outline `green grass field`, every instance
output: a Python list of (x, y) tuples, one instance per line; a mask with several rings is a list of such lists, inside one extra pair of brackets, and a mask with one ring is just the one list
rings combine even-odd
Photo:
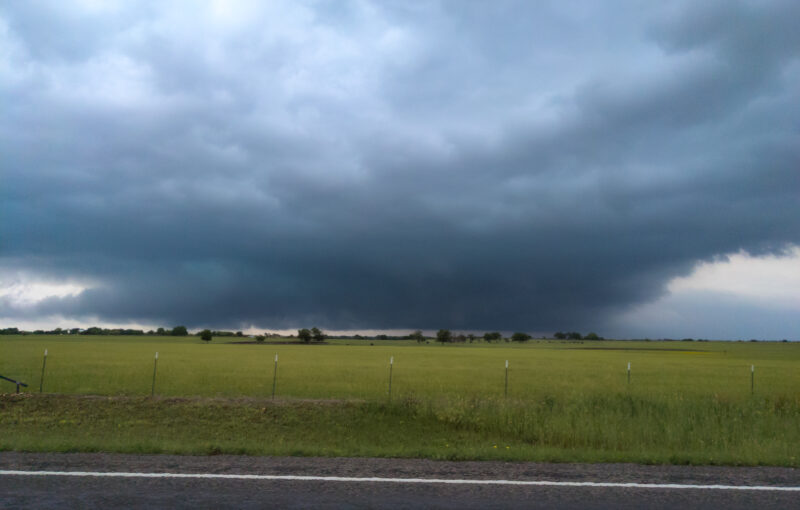
[[(688, 342), (582, 342), (533, 341), (523, 344), (420, 345), (404, 341), (332, 341), (330, 345), (236, 345), (217, 339), (206, 345), (195, 337), (82, 337), (0, 336), (0, 373), (30, 383), (27, 396), (4, 395), (0, 401), (1, 449), (206, 453), (221, 452), (256, 454), (411, 456), (435, 458), (576, 461), (623, 461), (663, 463), (800, 465), (800, 343)], [(279, 355), (276, 402), (271, 401), (275, 353)], [(38, 395), (44, 348), (49, 351), (42, 395)], [(150, 398), (155, 351), (159, 352), (155, 398)], [(394, 356), (391, 402), (388, 395), (389, 357)], [(504, 398), (505, 360), (510, 363), (508, 398)], [(13, 384), (1, 381), (0, 392), (14, 392)], [(755, 365), (755, 389), (751, 395), (750, 365)], [(632, 368), (630, 385), (625, 371), (628, 361)], [(98, 394), (112, 398), (81, 397)]]

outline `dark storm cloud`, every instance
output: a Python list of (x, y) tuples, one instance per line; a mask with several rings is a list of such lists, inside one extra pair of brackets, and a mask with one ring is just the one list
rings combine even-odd
[(91, 287), (79, 295), (47, 299), (33, 306), (0, 301), (0, 315), (11, 318), (52, 316), (191, 325), (289, 327), (314, 322), (330, 328), (440, 327), (544, 330), (602, 327), (606, 316), (660, 296), (668, 279), (688, 272), (696, 262), (739, 250), (771, 253), (800, 240), (800, 91), (800, 37), (792, 22), (800, 17), (796, 2), (722, 2), (655, 7), (641, 14), (641, 3), (531, 5), (526, 2), (320, 5), (313, 8), (293, 2), (248, 12), (244, 4), (227, 13), (174, 5), (90, 11), (22, 3), (0, 7), (3, 66), (0, 72), (4, 114), (0, 124), (2, 163), (0, 250), (2, 269), (50, 281), (77, 281)]

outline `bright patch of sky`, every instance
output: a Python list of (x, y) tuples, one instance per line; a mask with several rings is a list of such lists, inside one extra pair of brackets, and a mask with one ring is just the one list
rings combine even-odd
[(4, 281), (0, 275), (0, 300), (6, 300), (12, 307), (21, 307), (30, 306), (40, 302), (45, 299), (54, 297), (59, 298), (78, 295), (85, 290), (84, 286), (72, 283), (54, 283), (23, 281)]
[(657, 301), (635, 307), (614, 319), (616, 331), (628, 331), (633, 337), (647, 337), (654, 331), (660, 331), (665, 338), (703, 337), (713, 339), (765, 339), (778, 340), (786, 338), (797, 340), (800, 336), (790, 336), (787, 332), (800, 332), (800, 247), (794, 246), (781, 255), (752, 256), (742, 251), (714, 261), (698, 263), (690, 275), (673, 279), (666, 285), (667, 293)]

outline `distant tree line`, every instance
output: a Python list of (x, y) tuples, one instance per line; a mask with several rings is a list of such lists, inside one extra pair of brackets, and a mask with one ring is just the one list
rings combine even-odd
[(462, 334), (454, 335), (450, 330), (444, 329), (440, 329), (436, 334), (436, 341), (442, 343), (463, 343), (469, 341), (470, 343), (482, 338), (486, 343), (497, 342), (503, 340), (507, 341), (524, 342), (530, 340), (532, 336), (523, 332), (515, 332), (508, 338), (504, 338), (500, 332), (486, 332), (482, 337), (478, 337), (473, 334)]
[(235, 331), (215, 330), (210, 330), (206, 329), (198, 333), (198, 336), (201, 336), (203, 332), (209, 331), (213, 336), (222, 337), (243, 337), (245, 336), (242, 331), (238, 331), (234, 332)]
[[(111, 335), (130, 336), (141, 335), (164, 336), (190, 336), (186, 326), (179, 325), (169, 329), (161, 327), (154, 330), (145, 331), (140, 329), (118, 328), (102, 328), (94, 326), (87, 328), (56, 328), (52, 330), (39, 330), (27, 331), (14, 327), (0, 328), (0, 335), (23, 335), (27, 334), (46, 335)], [(328, 338), (378, 340), (414, 340), (419, 343), (423, 343), (428, 340), (421, 330), (417, 330), (407, 335), (391, 335), (381, 334), (370, 336), (357, 334), (349, 335), (329, 336), (317, 327), (299, 329), (296, 337), (304, 343), (321, 342)], [(446, 329), (439, 329), (435, 335), (435, 341), (442, 343), (456, 343), (473, 342), (481, 339), (488, 343), (504, 341), (525, 342), (533, 337), (525, 332), (516, 332), (506, 339), (497, 331), (484, 333), (481, 337), (471, 334), (460, 333), (456, 334)], [(595, 332), (590, 332), (585, 335), (575, 331), (567, 332), (558, 331), (553, 334), (553, 338), (561, 340), (605, 340)], [(213, 330), (205, 329), (194, 334), (205, 340), (209, 340), (213, 337), (245, 337), (244, 333), (240, 331)], [(267, 338), (283, 336), (276, 333), (266, 333), (254, 336), (257, 341), (262, 342)], [(689, 338), (682, 341), (694, 341)]]
[[(250, 337), (261, 343), (268, 338), (285, 338), (283, 334), (266, 332), (258, 335), (246, 335), (241, 331), (212, 330), (207, 329), (191, 334), (185, 326), (179, 325), (172, 328), (160, 327), (154, 330), (147, 330), (124, 328), (102, 328), (94, 326), (87, 328), (55, 328), (51, 330), (38, 329), (34, 330), (22, 330), (17, 327), (0, 328), (0, 335), (90, 335), (119, 336), (196, 336), (208, 341), (215, 337)], [(396, 335), (378, 334), (373, 336), (357, 334), (349, 335), (330, 335), (323, 332), (318, 328), (314, 327), (310, 329), (299, 329), (297, 336), (301, 341), (309, 343), (313, 340), (320, 343), (328, 338), (333, 339), (377, 340), (414, 340), (419, 343), (424, 343), (429, 340), (420, 329), (406, 335)], [(504, 341), (526, 342), (533, 337), (525, 332), (516, 332), (506, 338), (499, 332), (486, 332), (481, 336), (461, 333), (455, 334), (449, 330), (441, 329), (432, 338), (442, 343), (462, 343), (482, 340), (488, 343)], [(565, 332), (557, 331), (551, 337), (560, 340), (579, 340), (600, 341), (606, 339), (594, 332), (590, 332), (585, 335), (572, 331)], [(699, 338), (683, 338), (678, 340), (670, 338), (631, 338), (630, 341), (705, 342), (710, 340)], [(788, 342), (788, 340), (750, 339), (749, 342), (766, 341)], [(296, 336), (290, 333), (289, 339)]]
[(320, 342), (324, 341), (327, 335), (323, 331), (316, 327), (312, 327), (310, 330), (306, 328), (299, 329), (297, 336), (300, 340), (306, 343), (310, 343), (312, 339), (316, 342)]
[(553, 338), (562, 340), (566, 339), (571, 340), (604, 340), (604, 338), (597, 335), (597, 333), (593, 332), (587, 333), (584, 337), (578, 332), (563, 332), (559, 331), (554, 333)]
[(15, 327), (0, 329), (0, 335), (24, 335), (28, 334), (45, 335), (125, 335), (129, 336), (146, 335), (160, 335), (187, 336), (188, 332), (185, 326), (177, 326), (168, 330), (162, 328), (146, 331), (138, 329), (120, 328), (102, 328), (94, 326), (87, 328), (56, 328), (52, 330), (45, 330), (39, 329), (31, 331), (21, 330)]
[(28, 334), (43, 335), (98, 335), (143, 336), (147, 335), (156, 336), (188, 336), (188, 331), (185, 326), (179, 325), (170, 329), (166, 329), (161, 327), (154, 330), (145, 331), (140, 329), (120, 328), (102, 328), (94, 326), (87, 328), (56, 328), (52, 330), (45, 330), (39, 329), (31, 331), (21, 330), (15, 327), (0, 329), (0, 335), (24, 335)]
[[(504, 337), (500, 332), (486, 332), (482, 337), (478, 337), (473, 334), (455, 334), (446, 329), (440, 329), (435, 336), (436, 341), (442, 343), (462, 343), (468, 341), (471, 343), (476, 340), (481, 338), (488, 343), (504, 341), (509, 342), (526, 342), (534, 337), (530, 334), (523, 332), (515, 332), (508, 337)], [(554, 333), (553, 338), (559, 339), (578, 340), (604, 340), (604, 338), (593, 332), (583, 335), (577, 332), (559, 332)], [(426, 340), (419, 330), (409, 335), (409, 339), (416, 339), (419, 343)]]

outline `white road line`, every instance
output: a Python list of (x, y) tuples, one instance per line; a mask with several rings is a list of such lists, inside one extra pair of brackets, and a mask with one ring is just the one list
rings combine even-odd
[(279, 475), (187, 473), (98, 472), (70, 471), (38, 471), (0, 470), (0, 475), (21, 476), (103, 477), (122, 478), (173, 478), (196, 479), (266, 480), (271, 481), (313, 481), (336, 482), (367, 482), (421, 484), (503, 485), (518, 486), (588, 487), (662, 489), (736, 490), (763, 491), (789, 491), (800, 492), (800, 486), (773, 486), (674, 484), (642, 483), (549, 481), (544, 480), (448, 479), (358, 477)]

